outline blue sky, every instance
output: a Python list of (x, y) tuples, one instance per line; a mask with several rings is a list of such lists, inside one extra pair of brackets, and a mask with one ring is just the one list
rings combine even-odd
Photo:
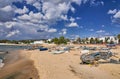
[(79, 37), (83, 38), (88, 37), (96, 37), (112, 35), (116, 35), (120, 33), (120, 0), (73, 0), (0, 0), (0, 39), (17, 39), (15, 40), (24, 39), (45, 39), (57, 37), (62, 36), (62, 35), (68, 38), (75, 38)]

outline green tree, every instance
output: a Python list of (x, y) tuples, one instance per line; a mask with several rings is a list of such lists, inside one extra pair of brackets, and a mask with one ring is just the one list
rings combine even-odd
[(69, 43), (69, 39), (64, 38), (64, 36), (60, 36), (62, 37), (52, 39), (52, 43), (53, 42), (56, 44), (67, 44), (68, 41)]
[(12, 40), (11, 43), (18, 44), (19, 42), (15, 40)]
[(29, 44), (34, 41), (28, 40), (20, 40), (19, 42), (26, 44)]
[(0, 40), (0, 43), (10, 43), (10, 40), (4, 39), (2, 40)]
[(59, 39), (58, 38), (54, 38), (53, 40), (52, 38), (52, 42), (56, 43), (54, 44), (59, 44)]
[(59, 39), (59, 43), (62, 44), (67, 44), (67, 40), (63, 37), (65, 36), (61, 36)]

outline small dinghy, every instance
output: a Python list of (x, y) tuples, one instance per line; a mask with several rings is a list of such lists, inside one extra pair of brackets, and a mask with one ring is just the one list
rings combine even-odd
[(48, 50), (48, 48), (44, 48), (43, 47), (39, 48), (40, 51), (44, 51)]
[(65, 52), (65, 51), (60, 50), (56, 50), (49, 53), (56, 54), (61, 54)]

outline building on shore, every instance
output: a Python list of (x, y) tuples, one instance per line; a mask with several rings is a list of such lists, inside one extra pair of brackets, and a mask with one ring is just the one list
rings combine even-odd
[(46, 43), (42, 40), (38, 41), (34, 41), (33, 43), (30, 44), (42, 44)]
[(107, 39), (107, 42), (111, 42), (111, 41), (115, 43), (116, 44), (120, 43), (119, 42), (119, 39), (115, 36), (103, 36), (105, 37), (100, 37), (99, 40), (103, 40), (104, 43)]
[(118, 44), (119, 44), (119, 38), (118, 40), (117, 36), (103, 36), (99, 37), (91, 37), (80, 39), (78, 38), (73, 40), (75, 41), (72, 41), (78, 43), (79, 42), (81, 44), (99, 44), (97, 43), (101, 44), (105, 44), (109, 43), (113, 44), (111, 43)]

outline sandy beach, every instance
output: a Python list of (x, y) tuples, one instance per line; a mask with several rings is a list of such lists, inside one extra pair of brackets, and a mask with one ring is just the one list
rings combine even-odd
[[(22, 50), (20, 51), (14, 51), (14, 53), (9, 53), (7, 56), (6, 63), (4, 67), (0, 70), (0, 79), (120, 79), (120, 64), (115, 63), (103, 62), (105, 63), (100, 63), (97, 67), (93, 65), (85, 65), (79, 63), (81, 63), (80, 58), (80, 50), (71, 50), (70, 53), (57, 54), (57, 55), (52, 54), (47, 51), (31, 50)], [(120, 58), (120, 46), (118, 46), (117, 49), (112, 49), (111, 51), (118, 53), (117, 57), (118, 55)], [(53, 46), (51, 45), (43, 45), (47, 47)], [(95, 45), (88, 45), (91, 46), (97, 46)], [(113, 59), (115, 59), (114, 56)]]

